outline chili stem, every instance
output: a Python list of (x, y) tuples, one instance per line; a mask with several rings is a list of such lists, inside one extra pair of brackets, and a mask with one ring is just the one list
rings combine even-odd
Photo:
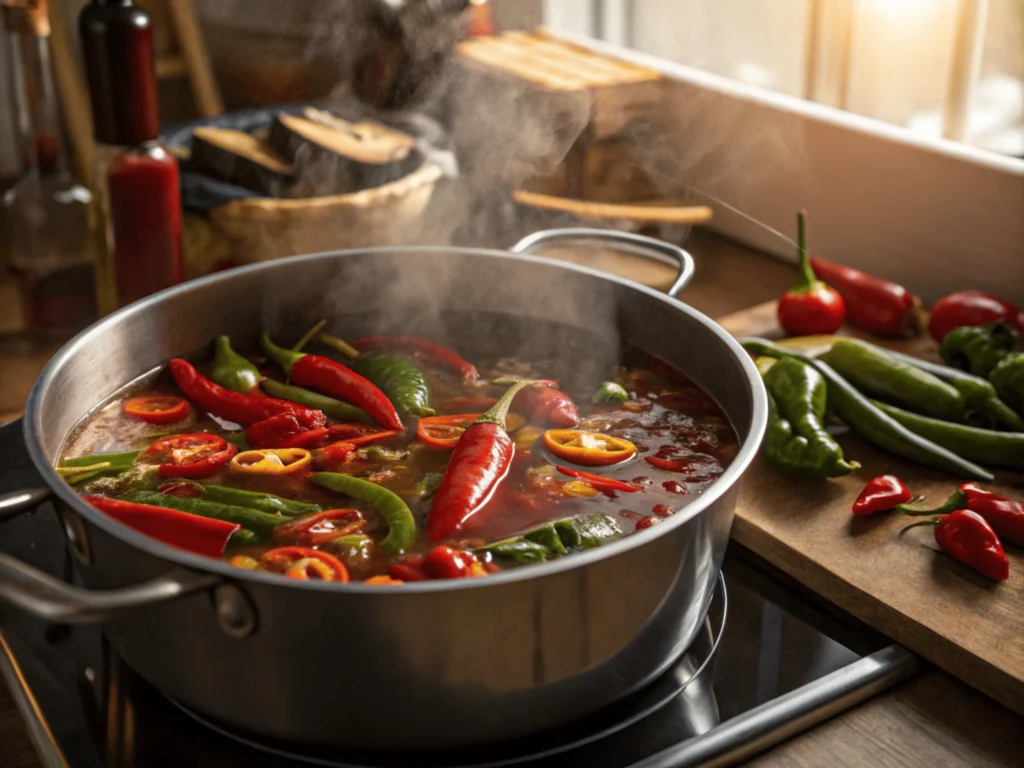
[(533, 380), (515, 380), (509, 388), (489, 410), (476, 419), (473, 423), (494, 423), (506, 430), (506, 420), (513, 400), (518, 392), (527, 387), (539, 383)]
[(292, 351), (299, 352), (315, 337), (320, 333), (326, 324), (326, 319), (321, 319), (306, 332), (292, 348)]
[(913, 528), (925, 526), (937, 526), (941, 521), (937, 518), (932, 518), (932, 519), (915, 522), (905, 527), (900, 531), (900, 535)]
[(343, 355), (348, 358), (353, 360), (360, 357), (361, 353), (356, 349), (341, 339), (325, 332), (319, 332), (316, 337), (318, 341)]
[(802, 210), (798, 212), (798, 267), (800, 274), (800, 283), (799, 288), (809, 290), (817, 280), (810, 263), (809, 255), (806, 246), (805, 218), (806, 212)]

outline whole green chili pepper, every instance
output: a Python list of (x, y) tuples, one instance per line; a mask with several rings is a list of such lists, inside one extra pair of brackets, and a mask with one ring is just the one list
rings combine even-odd
[(610, 381), (606, 381), (601, 384), (599, 390), (592, 396), (592, 403), (607, 403), (625, 401), (629, 399), (628, 392), (620, 384)]
[(621, 534), (621, 529), (613, 518), (603, 514), (592, 514), (559, 520), (544, 524), (523, 534), (492, 543), (476, 550), (512, 560), (519, 564), (538, 562), (561, 556), (575, 550), (599, 546)]
[(873, 444), (890, 452), (921, 464), (973, 479), (989, 481), (994, 477), (981, 467), (930, 441), (915, 434), (878, 408), (826, 363), (779, 347), (764, 339), (749, 338), (740, 340), (743, 347), (754, 354), (780, 358), (793, 357), (811, 365), (825, 378), (828, 388), (828, 401), (831, 408), (852, 430)]
[(210, 378), (219, 385), (233, 391), (245, 394), (250, 394), (257, 389), (263, 377), (257, 367), (247, 359), (232, 349), (229, 337), (222, 334), (214, 341), (215, 353), (213, 366), (210, 372)]
[(443, 473), (427, 473), (414, 485), (412, 494), (414, 498), (423, 499), (427, 499), (435, 495), (444, 477)]
[(248, 546), (261, 543), (261, 537), (253, 531), (245, 528), (241, 528), (232, 533), (228, 541), (228, 546)]
[(303, 388), (270, 379), (263, 381), (262, 387), (267, 394), (273, 397), (293, 402), (322, 411), (326, 416), (340, 421), (372, 424), (376, 423), (366, 412), (359, 408), (343, 401)]
[(827, 386), (821, 374), (811, 366), (797, 359), (789, 358), (778, 361), (764, 372), (763, 377), (769, 396), (770, 419), (765, 441), (765, 459), (777, 470), (790, 474), (819, 477), (836, 477), (846, 475), (858, 468), (858, 463), (845, 461), (842, 449), (828, 433), (824, 425), (827, 396)]
[(984, 464), (1024, 471), (1024, 433), (1000, 432), (947, 422), (908, 412), (897, 407), (875, 401), (877, 407), (914, 433), (950, 450), (967, 459)]
[(1024, 417), (1024, 353), (1017, 353), (1004, 358), (990, 374), (990, 380), (1000, 398)]
[(510, 559), (519, 564), (525, 564), (545, 561), (551, 558), (552, 554), (548, 547), (542, 544), (522, 538), (517, 538), (502, 541), (480, 548), (475, 551), (488, 552), (495, 556)]
[(248, 491), (234, 488), (200, 483), (196, 483), (202, 490), (204, 500), (254, 509), (271, 514), (280, 514), (291, 517), (319, 512), (323, 509), (320, 505), (288, 499), (270, 494)]
[(888, 354), (897, 359), (926, 371), (955, 387), (963, 396), (966, 408), (966, 420), (970, 425), (992, 428), (1001, 427), (1014, 432), (1024, 432), (1024, 419), (1020, 416), (1001, 399), (990, 381), (965, 371), (944, 364), (934, 363), (887, 349)]
[(939, 351), (942, 358), (947, 364), (970, 372), (978, 376), (988, 378), (990, 374), (1003, 359), (1012, 353), (1024, 351), (1024, 340), (1019, 332), (1008, 322), (1001, 321), (993, 324), (977, 326), (966, 326), (955, 329), (946, 335), (941, 344)]
[(839, 339), (821, 358), (841, 376), (866, 394), (898, 403), (919, 412), (948, 421), (961, 421), (964, 413), (964, 399), (956, 388), (929, 373), (889, 355), (877, 347), (852, 339)]
[(388, 395), (401, 417), (413, 416), (420, 418), (434, 415), (436, 411), (429, 406), (429, 389), (425, 376), (411, 361), (405, 358), (374, 352), (366, 352), (350, 363), (353, 369), (380, 387)]
[(69, 484), (74, 485), (85, 483), (93, 478), (118, 474), (131, 468), (135, 463), (140, 451), (131, 451), (103, 454), (95, 454), (66, 460), (56, 470)]
[(290, 518), (283, 516), (269, 514), (255, 509), (189, 498), (184, 498), (152, 491), (135, 491), (123, 496), (123, 500), (172, 509), (238, 524), (265, 539), (276, 527)]
[(414, 545), (417, 535), (415, 520), (410, 509), (402, 499), (386, 488), (362, 479), (338, 473), (321, 472), (312, 474), (309, 480), (332, 491), (346, 494), (373, 507), (387, 522), (389, 529), (388, 535), (377, 544), (388, 553), (399, 553)]

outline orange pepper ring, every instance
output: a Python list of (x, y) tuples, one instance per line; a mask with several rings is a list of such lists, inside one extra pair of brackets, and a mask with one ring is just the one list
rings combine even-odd
[(576, 430), (559, 429), (545, 431), (543, 438), (545, 447), (553, 454), (562, 459), (585, 466), (599, 466), (615, 464), (630, 458), (638, 452), (636, 446), (627, 440), (599, 433)]
[(296, 448), (282, 448), (280, 449), (255, 449), (238, 453), (232, 459), (230, 463), (230, 469), (241, 473), (252, 474), (281, 475), (294, 473), (310, 463), (312, 455), (308, 450)]

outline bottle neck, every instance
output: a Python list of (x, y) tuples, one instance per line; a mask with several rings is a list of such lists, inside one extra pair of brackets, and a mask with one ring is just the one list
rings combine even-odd
[(9, 61), (7, 69), (10, 83), (11, 107), (23, 173), (28, 174), (53, 175), (64, 172), (66, 167), (61, 138), (59, 112), (50, 58), (49, 27), (45, 13), (45, 3), (38, 2), (30, 7), (3, 3), (2, 9), (7, 35)]

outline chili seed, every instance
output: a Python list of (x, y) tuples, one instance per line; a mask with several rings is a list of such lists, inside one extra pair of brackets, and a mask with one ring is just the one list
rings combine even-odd
[(689, 492), (686, 486), (674, 480), (662, 482), (662, 487), (669, 492), (681, 495), (685, 495)]
[(653, 507), (652, 512), (659, 517), (666, 517), (670, 516), (674, 514), (674, 510), (666, 505), (662, 504), (658, 504)]
[(639, 520), (637, 522), (635, 526), (635, 530), (641, 530), (649, 528), (657, 522), (657, 518), (649, 515), (643, 517)]

